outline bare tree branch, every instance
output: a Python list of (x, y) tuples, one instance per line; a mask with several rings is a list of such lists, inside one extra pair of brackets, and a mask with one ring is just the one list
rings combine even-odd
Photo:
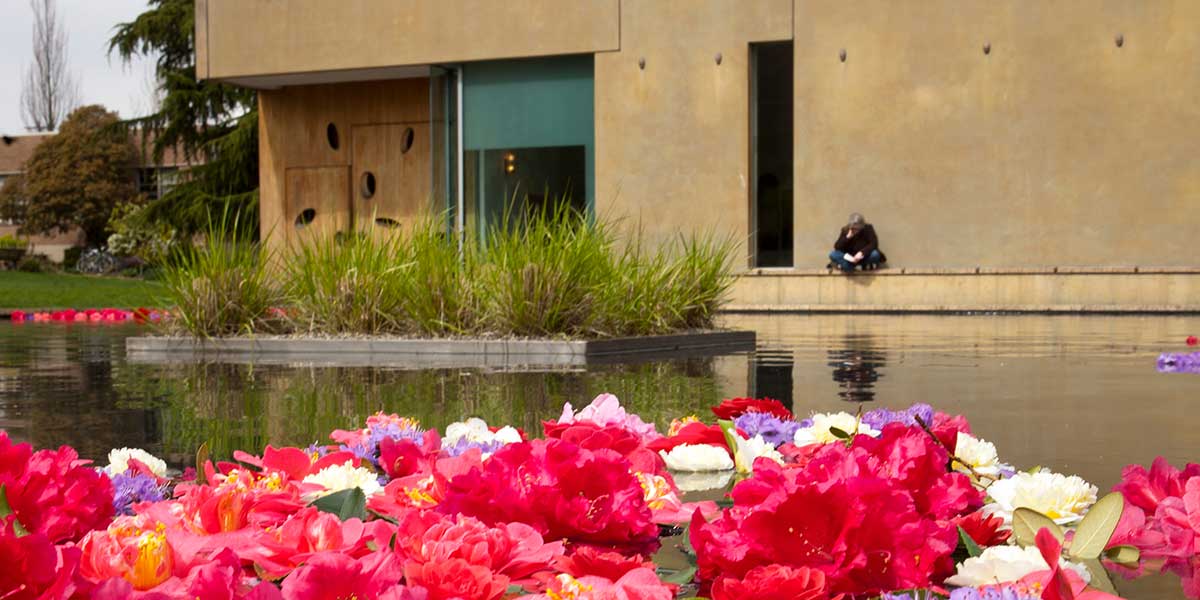
[(33, 131), (54, 131), (70, 112), (80, 104), (78, 83), (68, 68), (68, 39), (65, 29), (58, 18), (55, 0), (29, 0), (34, 16), (32, 35), (33, 41), (33, 60), (26, 72), (21, 98), (21, 116), (26, 128)]

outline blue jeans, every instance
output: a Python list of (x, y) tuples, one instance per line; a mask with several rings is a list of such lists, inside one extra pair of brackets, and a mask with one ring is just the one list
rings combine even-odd
[(845, 260), (843, 252), (836, 250), (832, 250), (829, 255), (830, 261), (840, 269), (845, 272), (850, 272), (854, 270), (856, 266), (860, 266), (870, 264), (876, 264), (880, 262), (882, 257), (878, 250), (874, 250), (862, 260), (856, 263)]

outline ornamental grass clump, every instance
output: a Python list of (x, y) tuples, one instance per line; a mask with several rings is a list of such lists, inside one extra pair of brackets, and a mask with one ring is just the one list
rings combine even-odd
[(176, 309), (170, 323), (172, 327), (198, 337), (208, 337), (282, 331), (286, 326), (279, 317), (279, 308), (283, 303), (283, 292), (271, 267), (271, 255), (256, 242), (251, 242), (234, 217), (211, 227), (205, 243), (189, 252), (181, 253), (168, 263), (163, 273), (167, 298)]
[(298, 330), (313, 333), (338, 334), (373, 334), (396, 333), (402, 331), (401, 314), (404, 303), (407, 272), (413, 264), (405, 256), (405, 242), (399, 234), (380, 228), (344, 237), (310, 235), (299, 243), (286, 262), (288, 297), (294, 308), (292, 316)]
[(475, 332), (479, 326), (480, 308), (476, 285), (480, 261), (480, 257), (474, 244), (466, 242), (460, 252), (457, 238), (446, 234), (437, 221), (430, 219), (417, 224), (403, 240), (400, 250), (408, 267), (404, 272), (400, 313), (398, 317), (404, 330), (415, 335), (434, 337), (463, 335)]

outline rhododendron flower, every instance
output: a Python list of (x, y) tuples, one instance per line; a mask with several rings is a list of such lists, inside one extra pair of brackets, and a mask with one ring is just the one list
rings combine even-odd
[(992, 502), (985, 507), (988, 512), (1004, 519), (1006, 523), (1011, 523), (1013, 513), (1017, 507), (1026, 507), (1043, 514), (1061, 525), (1070, 524), (1080, 521), (1090, 506), (1096, 502), (1098, 489), (1077, 476), (1066, 476), (1045, 470), (1034, 473), (1017, 473), (1013, 477), (994, 482), (987, 490)]
[(705, 444), (685, 444), (676, 446), (669, 451), (658, 451), (668, 468), (674, 471), (698, 472), (709, 471), (724, 471), (734, 469), (735, 465), (728, 451), (721, 447)]
[(0, 596), (6, 600), (32, 600), (70, 598), (81, 592), (85, 586), (78, 573), (80, 550), (74, 547), (53, 545), (44, 535), (36, 533), (18, 536), (15, 530), (15, 524), (11, 515), (0, 520), (0, 578)]
[[(1032, 573), (1049, 570), (1049, 567), (1038, 548), (1031, 546), (1022, 548), (1017, 546), (994, 546), (984, 549), (980, 556), (969, 558), (959, 565), (955, 574), (945, 580), (947, 584), (958, 586), (971, 587), (1019, 581)], [(1090, 580), (1090, 574), (1084, 566), (1060, 559), (1062, 565), (1075, 571), (1085, 582)]]
[(110, 475), (114, 475), (126, 472), (129, 468), (129, 459), (134, 459), (149, 468), (154, 476), (160, 478), (166, 478), (167, 466), (164, 461), (143, 450), (135, 448), (121, 448), (111, 450), (108, 455), (109, 464), (105, 469)]
[(545, 594), (529, 596), (530, 600), (673, 600), (675, 593), (674, 586), (662, 582), (650, 568), (637, 568), (629, 571), (616, 580), (595, 576), (574, 577), (568, 574), (561, 574), (550, 581)]
[(106, 526), (114, 513), (113, 498), (114, 490), (108, 475), (88, 466), (89, 461), (80, 460), (76, 451), (66, 445), (56, 451), (43, 450), (27, 455), (28, 445), (11, 446), (5, 432), (0, 431), (0, 447), (8, 447), (0, 452), (0, 460), (18, 459), (23, 456), (30, 456), (23, 465), (3, 464), (0, 468), (0, 483), (4, 488), (8, 503), (18, 522), (31, 533), (42, 533), (53, 543), (77, 540), (89, 531)]
[(404, 575), (400, 559), (395, 554), (388, 552), (373, 552), (358, 560), (340, 552), (323, 552), (312, 556), (291, 575), (283, 580), (281, 592), (284, 600), (336, 600), (359, 599), (400, 600), (425, 600), (430, 597), (424, 590), (398, 584)]
[(1155, 458), (1148, 472), (1142, 465), (1130, 465), (1122, 469), (1122, 481), (1114, 486), (1113, 490), (1121, 493), (1127, 502), (1141, 509), (1148, 515), (1152, 515), (1156, 512), (1159, 502), (1168, 497), (1182, 497), (1184, 488), (1189, 479), (1200, 476), (1200, 464), (1190, 463), (1181, 470), (1174, 468), (1164, 457), (1160, 456)]
[(354, 466), (352, 461), (339, 465), (335, 465), (327, 467), (316, 473), (305, 477), (303, 482), (307, 484), (314, 484), (322, 488), (305, 493), (304, 499), (309, 502), (316, 499), (336, 492), (354, 488), (359, 488), (368, 497), (381, 492), (383, 487), (378, 480), (378, 474), (368, 469)]
[(793, 441), (796, 431), (801, 427), (800, 423), (790, 419), (782, 419), (771, 414), (758, 412), (748, 412), (735, 418), (734, 422), (738, 429), (745, 431), (748, 437), (760, 436), (774, 447)]
[(322, 512), (313, 507), (306, 507), (278, 527), (271, 527), (255, 532), (247, 549), (239, 553), (242, 558), (253, 562), (264, 573), (272, 577), (283, 577), (313, 554), (328, 551), (341, 551), (356, 557), (368, 553), (366, 541), (378, 537), (386, 537), (385, 531), (390, 531), (389, 525), (382, 521), (363, 522), (355, 517), (342, 522), (335, 514)]
[(554, 565), (556, 569), (576, 579), (587, 576), (595, 576), (604, 578), (615, 582), (630, 571), (639, 568), (654, 569), (656, 564), (639, 554), (629, 556), (616, 552), (602, 550), (589, 546), (579, 546), (570, 555), (557, 558)]
[(449, 480), (444, 499), (437, 508), (448, 514), (463, 513), (490, 524), (520, 522), (532, 526), (548, 539), (638, 548), (657, 544), (657, 527), (643, 498), (643, 490), (631, 471), (631, 463), (612, 450), (588, 450), (567, 442), (550, 439), (508, 444), (479, 467)]
[(665, 464), (656, 452), (648, 448), (641, 437), (626, 429), (613, 425), (598, 425), (588, 422), (578, 422), (567, 424), (544, 422), (545, 438), (559, 439), (572, 443), (589, 450), (608, 449), (615, 451), (629, 460), (634, 471), (665, 474)]
[(828, 598), (825, 573), (819, 570), (803, 567), (791, 567), (786, 565), (774, 564), (761, 566), (752, 569), (742, 578), (726, 576), (719, 577), (712, 587), (711, 600), (824, 600)]
[(662, 437), (656, 430), (653, 423), (645, 423), (638, 415), (626, 412), (621, 406), (617, 397), (611, 394), (600, 394), (586, 407), (575, 414), (570, 403), (566, 403), (557, 424), (567, 424), (582, 421), (602, 426), (613, 425), (626, 429), (640, 437), (646, 443)]
[(740, 416), (751, 413), (767, 414), (785, 420), (793, 420), (793, 414), (780, 401), (769, 398), (756, 399), (748, 398), (724, 399), (721, 404), (711, 409), (718, 419), (725, 420), (732, 420)]
[(965, 531), (977, 545), (983, 548), (1003, 544), (1008, 540), (1012, 533), (1011, 529), (1004, 529), (1005, 523), (1002, 518), (988, 515), (983, 511), (979, 510), (962, 517), (955, 518), (954, 523)]
[(836, 429), (851, 436), (860, 435), (875, 436), (879, 435), (879, 431), (858, 420), (855, 416), (845, 412), (837, 413), (818, 413), (811, 416), (811, 424), (800, 428), (794, 433), (793, 442), (796, 446), (804, 446), (812, 444), (826, 444), (844, 440), (832, 431)]

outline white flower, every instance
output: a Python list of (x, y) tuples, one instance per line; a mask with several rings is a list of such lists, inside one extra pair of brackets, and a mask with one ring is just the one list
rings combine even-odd
[(734, 462), (724, 448), (706, 444), (683, 444), (672, 448), (669, 452), (661, 450), (659, 452), (670, 470), (695, 472), (704, 471), (725, 471), (734, 469)]
[(696, 492), (727, 488), (735, 472), (727, 470), (727, 471), (692, 472), (681, 472), (672, 474), (679, 492)]
[(830, 431), (835, 428), (852, 435), (859, 434), (877, 437), (880, 432), (861, 422), (855, 416), (845, 412), (837, 413), (817, 413), (812, 415), (812, 426), (798, 429), (794, 435), (793, 443), (800, 448), (805, 445), (830, 443), (841, 440)]
[[(970, 587), (1018, 581), (1028, 574), (1049, 569), (1039, 550), (1033, 546), (1023, 548), (1015, 546), (993, 546), (985, 549), (980, 556), (969, 558), (958, 565), (956, 574), (944, 580), (947, 584), (966, 587)], [(1085, 582), (1090, 581), (1090, 574), (1084, 566), (1060, 559), (1060, 565), (1076, 572)]]
[(511, 426), (504, 426), (493, 434), (493, 439), (504, 444), (518, 443), (522, 441), (519, 431)]
[(309, 483), (321, 485), (324, 489), (305, 493), (304, 498), (306, 502), (340, 491), (357, 487), (368, 497), (381, 492), (382, 488), (375, 473), (368, 469), (353, 466), (353, 460), (346, 463), (327, 467), (314, 474), (310, 474), (303, 479), (303, 483)]
[(1001, 516), (1010, 525), (1013, 513), (1017, 507), (1025, 507), (1041, 513), (1063, 526), (1080, 521), (1089, 507), (1096, 502), (1098, 488), (1077, 476), (1066, 476), (1048, 471), (1040, 471), (1035, 473), (1018, 473), (1010, 478), (994, 482), (986, 491), (993, 502), (983, 507), (987, 513)]
[(166, 476), (167, 466), (163, 460), (156, 457), (141, 449), (127, 448), (113, 449), (108, 454), (109, 464), (105, 470), (111, 475), (123, 473), (129, 469), (128, 461), (133, 458), (146, 465), (156, 477), (162, 478)]
[(969, 434), (960, 431), (957, 435), (954, 455), (968, 466), (964, 466), (957, 461), (953, 462), (955, 470), (969, 474), (973, 471), (978, 474), (994, 477), (999, 475), (1003, 466), (1000, 462), (994, 444), (974, 437)]
[(514, 428), (510, 426), (506, 426), (492, 433), (486, 422), (479, 418), (470, 418), (465, 421), (453, 423), (447, 426), (445, 435), (442, 442), (444, 448), (453, 446), (464, 439), (471, 443), (484, 444), (496, 443), (507, 444), (516, 443), (521, 441), (520, 433)]
[(736, 442), (735, 455), (735, 465), (737, 472), (744, 474), (752, 473), (754, 461), (760, 457), (770, 458), (780, 464), (784, 463), (783, 456), (770, 443), (766, 442), (762, 436), (758, 435), (751, 439), (747, 440), (736, 434), (732, 436)]

